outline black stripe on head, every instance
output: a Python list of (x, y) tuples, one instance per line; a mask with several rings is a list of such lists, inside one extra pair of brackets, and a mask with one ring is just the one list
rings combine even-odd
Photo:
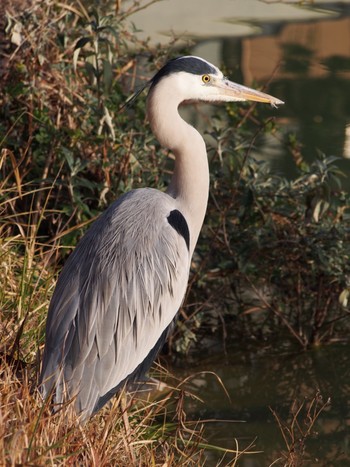
[(190, 234), (187, 222), (185, 218), (182, 213), (178, 210), (172, 210), (167, 218), (169, 223), (178, 233), (180, 235), (184, 238), (188, 251), (190, 247)]
[(194, 74), (198, 75), (207, 74), (217, 74), (217, 70), (214, 66), (202, 59), (192, 56), (182, 56), (169, 61), (165, 66), (160, 69), (156, 75), (152, 78), (151, 82), (152, 86), (157, 84), (162, 78), (169, 75), (173, 73), (181, 72), (185, 72)]

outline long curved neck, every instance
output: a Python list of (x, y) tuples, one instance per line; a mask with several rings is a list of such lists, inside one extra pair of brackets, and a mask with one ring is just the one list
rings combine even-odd
[(168, 88), (159, 83), (155, 88), (150, 91), (147, 104), (147, 112), (152, 130), (162, 146), (171, 150), (175, 157), (175, 166), (172, 178), (167, 193), (175, 199), (179, 208), (187, 220), (191, 236), (191, 254), (193, 253), (204, 219), (207, 206), (209, 189), (209, 172), (206, 148), (204, 140), (197, 130), (183, 120), (178, 113), (178, 107), (181, 103), (176, 96), (176, 91), (171, 95)]

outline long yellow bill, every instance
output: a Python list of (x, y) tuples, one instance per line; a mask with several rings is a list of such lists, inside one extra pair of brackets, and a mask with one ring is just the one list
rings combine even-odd
[(247, 100), (271, 104), (274, 108), (285, 103), (283, 101), (270, 95), (253, 89), (225, 79), (215, 83), (216, 87), (220, 89), (220, 93), (232, 98), (233, 101), (243, 101)]

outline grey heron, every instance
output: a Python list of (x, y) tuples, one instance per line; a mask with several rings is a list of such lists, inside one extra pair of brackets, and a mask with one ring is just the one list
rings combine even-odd
[(121, 196), (100, 216), (82, 238), (68, 259), (59, 277), (49, 308), (46, 327), (46, 339), (40, 381), (41, 392), (45, 399), (51, 394), (56, 405), (74, 398), (75, 409), (82, 419), (86, 419), (101, 408), (123, 386), (140, 379), (149, 368), (166, 339), (171, 325), (183, 301), (188, 281), (191, 259), (206, 213), (209, 189), (209, 171), (205, 141), (198, 131), (182, 119), (178, 112), (179, 105), (185, 101), (224, 102), (252, 100), (276, 106), (284, 102), (269, 95), (229, 81), (218, 68), (200, 57), (185, 56), (169, 61), (150, 81), (147, 102), (147, 115), (153, 132), (162, 146), (169, 149), (175, 157), (174, 171), (168, 189), (164, 192), (151, 188), (135, 189)]

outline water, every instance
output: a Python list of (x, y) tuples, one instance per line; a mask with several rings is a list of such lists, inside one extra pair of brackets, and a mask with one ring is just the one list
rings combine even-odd
[[(315, 2), (275, 2), (252, 0), (191, 0), (168, 0), (153, 5), (130, 18), (144, 37), (150, 37), (153, 43), (167, 43), (172, 34), (181, 36), (181, 40), (177, 42), (179, 50), (186, 44), (190, 53), (201, 56), (218, 65), (225, 64), (232, 79), (247, 85), (268, 85), (267, 91), (286, 102), (284, 106), (268, 114), (275, 116), (281, 131), (277, 138), (261, 138), (258, 142), (259, 156), (269, 160), (275, 171), (289, 176), (295, 173), (295, 159), (285, 143), (290, 133), (295, 134), (300, 144), (303, 159), (308, 162), (314, 160), (318, 151), (339, 157), (340, 168), (350, 176), (350, 2), (319, 1)], [(253, 441), (255, 449), (264, 452), (243, 457), (237, 464), (244, 467), (267, 466), (281, 456), (286, 447), (276, 421), (270, 409), (275, 410), (284, 421), (288, 419), (293, 403), (305, 405), (300, 414), (305, 414), (305, 409), (318, 391), (325, 401), (330, 397), (330, 404), (321, 414), (306, 445), (307, 466), (350, 466), (350, 345), (338, 343), (303, 352), (298, 349), (276, 349), (272, 347), (239, 348), (233, 345), (225, 351), (208, 345), (207, 350), (185, 367), (175, 367), (173, 371), (181, 377), (196, 373), (189, 388), (198, 393), (203, 400), (203, 404), (192, 402), (188, 406), (189, 416), (195, 419), (214, 419), (218, 421), (206, 424), (206, 436), (209, 442), (233, 449), (237, 438), (241, 450)], [(214, 371), (226, 387), (229, 399), (215, 377), (202, 371)], [(206, 465), (216, 465), (220, 457), (210, 454)], [(350, 191), (350, 177), (343, 180), (343, 187)], [(305, 431), (306, 425), (301, 422), (301, 429)]]
[[(317, 393), (322, 396), (323, 403), (331, 400), (317, 420), (310, 436), (305, 443), (307, 466), (350, 466), (350, 360), (350, 344), (339, 343), (306, 351), (295, 349), (272, 349), (274, 347), (242, 349), (232, 346), (226, 350), (222, 349), (205, 358), (195, 358), (189, 369), (188, 366), (175, 368), (173, 372), (182, 377), (195, 374), (187, 388), (202, 399), (203, 403), (191, 401), (187, 408), (189, 417), (193, 419), (210, 420), (218, 420), (206, 424), (205, 435), (209, 443), (231, 449), (235, 448), (235, 438), (241, 450), (252, 443), (251, 450), (263, 452), (244, 456), (237, 465), (253, 467), (268, 466), (286, 451), (286, 446), (271, 409), (277, 413), (282, 421), (286, 422), (290, 417), (291, 410), (304, 404), (299, 420), (304, 431), (306, 430), (305, 419), (306, 409)], [(210, 453), (207, 465), (216, 465), (220, 457)], [(218, 380), (226, 387), (227, 396)], [(320, 399), (318, 407), (323, 405)]]

